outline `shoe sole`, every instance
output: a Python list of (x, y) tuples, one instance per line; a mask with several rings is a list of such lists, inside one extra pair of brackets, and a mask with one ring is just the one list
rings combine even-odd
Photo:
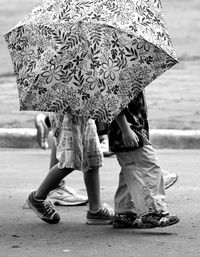
[(167, 189), (174, 185), (177, 181), (178, 180), (178, 176), (176, 176), (176, 177), (169, 185), (165, 186), (165, 189)]
[(61, 206), (79, 206), (86, 205), (88, 202), (88, 200), (84, 202), (80, 202), (72, 203), (74, 202), (68, 203), (67, 203), (64, 201), (60, 200), (56, 200), (49, 198), (53, 203), (54, 205)]
[(151, 224), (147, 225), (148, 224), (144, 225), (141, 225), (141, 227), (137, 227), (121, 224), (113, 223), (113, 228), (122, 229), (149, 229), (158, 228), (162, 228), (174, 225), (178, 223), (180, 221), (178, 220), (175, 221), (164, 225), (149, 225)]
[(93, 219), (87, 219), (86, 222), (86, 224), (91, 225), (108, 225), (112, 224), (112, 220), (107, 220)]
[(28, 198), (26, 201), (26, 202), (31, 209), (35, 212), (40, 219), (50, 224), (56, 224), (61, 220), (59, 219), (55, 220), (51, 220), (43, 218), (43, 217), (37, 210), (34, 205), (33, 206), (31, 202)]
[(147, 225), (146, 223), (144, 226), (144, 224), (139, 227), (137, 226), (125, 224), (121, 224), (117, 223), (114, 222), (113, 224), (113, 228), (120, 229), (151, 229), (156, 227), (151, 225), (152, 224)]
[(135, 229), (145, 229), (160, 228), (171, 226), (177, 224), (180, 220), (178, 217), (177, 219), (169, 223), (163, 224), (163, 226), (161, 222), (161, 224), (154, 224), (148, 223), (150, 224), (146, 223), (146, 224), (144, 223), (140, 225), (142, 226), (137, 227), (137, 224), (136, 226), (127, 224), (122, 224), (114, 222), (113, 223), (113, 228), (121, 229), (125, 228), (130, 229), (130, 228)]

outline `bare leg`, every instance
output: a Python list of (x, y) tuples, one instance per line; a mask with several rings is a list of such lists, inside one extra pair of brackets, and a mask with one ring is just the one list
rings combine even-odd
[(58, 163), (58, 161), (56, 157), (56, 148), (54, 140), (53, 140), (51, 148), (51, 155), (50, 162), (49, 166), (50, 164), (50, 169)]
[[(51, 148), (51, 154), (49, 166), (50, 169), (57, 164), (58, 164), (59, 161), (58, 160), (56, 157), (56, 146), (54, 140), (53, 140)], [(63, 186), (65, 185), (65, 181), (66, 180), (62, 179), (58, 186)]]
[(99, 168), (94, 168), (92, 169), (91, 169), (86, 172), (84, 172), (84, 179), (88, 196), (89, 204), (89, 210), (93, 212), (97, 211), (101, 206), (100, 193), (100, 183), (99, 172)]
[(46, 199), (49, 192), (56, 188), (58, 188), (57, 187), (63, 178), (69, 174), (73, 171), (73, 169), (67, 168), (63, 169), (59, 169), (57, 164), (51, 168), (50, 171), (45, 178), (42, 183), (39, 187), (35, 193), (35, 197), (38, 199)]

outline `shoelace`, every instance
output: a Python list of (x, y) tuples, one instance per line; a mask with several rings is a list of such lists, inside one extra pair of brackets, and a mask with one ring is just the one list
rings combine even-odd
[(48, 212), (46, 213), (50, 215), (54, 213), (52, 212), (55, 212), (55, 210), (54, 206), (51, 201), (47, 200), (46, 200), (42, 202), (43, 207), (44, 206), (46, 212)]

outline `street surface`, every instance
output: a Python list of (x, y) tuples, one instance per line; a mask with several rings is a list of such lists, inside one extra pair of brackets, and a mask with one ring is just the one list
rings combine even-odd
[[(175, 213), (180, 217), (181, 221), (177, 225), (169, 227), (146, 230), (120, 229), (122, 230), (113, 229), (111, 226), (90, 226), (85, 224), (85, 217), (88, 206), (74, 207), (57, 207), (62, 219), (60, 223), (56, 225), (50, 225), (41, 221), (36, 216), (30, 209), (23, 209), (24, 202), (29, 192), (37, 187), (48, 170), (48, 164), (50, 156), (50, 150), (44, 151), (37, 149), (0, 149), (0, 161), (1, 165), (0, 172), (1, 177), (0, 184), (1, 191), (0, 198), (0, 257), (66, 257), (150, 257), (200, 257), (200, 251), (199, 245), (200, 239), (200, 207), (199, 202), (200, 189), (199, 184), (200, 150), (159, 150), (158, 153), (162, 167), (168, 170), (176, 172), (179, 176), (179, 180), (174, 186), (167, 190), (167, 201), (170, 212)], [(101, 170), (101, 185), (102, 201), (112, 205), (113, 207), (113, 197), (117, 184), (119, 168), (117, 161), (115, 157), (105, 158), (105, 165)], [(81, 172), (75, 171), (69, 176), (67, 184), (75, 189), (82, 194), (86, 194)]]

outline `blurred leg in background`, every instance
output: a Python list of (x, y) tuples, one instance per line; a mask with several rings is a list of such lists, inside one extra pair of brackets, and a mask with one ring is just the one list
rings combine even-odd
[[(76, 193), (76, 191), (72, 188), (66, 185), (64, 179), (57, 188), (50, 192), (48, 196), (54, 204), (58, 205), (67, 206), (72, 206), (83, 205), (88, 203), (88, 199), (87, 196), (81, 195)], [(51, 130), (51, 126), (48, 114), (39, 113), (35, 118), (35, 126), (37, 130), (37, 138), (39, 146), (43, 149), (45, 149), (49, 148), (48, 139), (49, 131)], [(51, 151), (50, 168), (54, 166), (58, 162), (56, 158), (56, 147), (54, 143), (55, 142), (52, 142)]]

